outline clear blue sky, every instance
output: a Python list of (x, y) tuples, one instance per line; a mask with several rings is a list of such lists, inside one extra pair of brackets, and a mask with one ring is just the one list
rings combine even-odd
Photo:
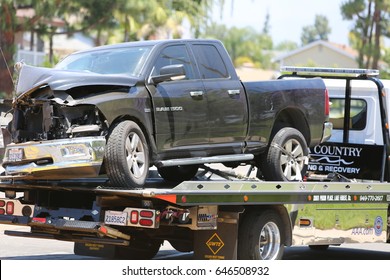
[[(340, 11), (340, 5), (346, 0), (229, 0), (225, 0), (225, 6), (221, 15), (220, 8), (216, 7), (214, 20), (227, 26), (246, 27), (250, 26), (259, 32), (262, 30), (267, 12), (270, 14), (270, 32), (275, 45), (285, 40), (293, 41), (299, 44), (302, 43), (300, 39), (302, 31), (302, 27), (309, 25), (313, 25), (315, 20), (315, 15), (323, 15), (327, 17), (331, 31), (329, 37), (329, 41), (341, 44), (348, 44), (348, 33), (354, 22), (343, 20)], [(233, 1), (233, 10), (232, 7), (232, 1)]]

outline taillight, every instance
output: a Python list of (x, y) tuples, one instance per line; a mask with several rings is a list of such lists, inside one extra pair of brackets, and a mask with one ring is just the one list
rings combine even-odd
[(19, 201), (18, 200), (0, 199), (0, 215), (11, 215), (20, 216), (20, 215), (28, 217), (32, 216), (33, 210), (34, 212), (34, 207), (33, 205), (29, 205), (23, 204)]
[(330, 103), (328, 89), (325, 89), (325, 115), (328, 116), (329, 116), (330, 112)]
[(149, 210), (143, 210), (139, 212), (141, 213), (140, 214), (141, 220), (140, 218), (139, 224), (142, 226), (149, 227), (153, 226), (154, 222), (153, 220), (154, 216), (154, 212)]
[(131, 210), (130, 216), (130, 220), (131, 224), (138, 224), (139, 215), (138, 211), (134, 210), (132, 212)]
[(140, 212), (140, 216), (144, 218), (153, 218), (154, 214), (154, 213), (153, 211), (143, 210), (141, 211)]
[(153, 226), (153, 220), (149, 219), (140, 219), (139, 224), (142, 226), (149, 227)]
[(127, 213), (129, 213), (129, 218), (130, 226), (143, 227), (150, 227), (155, 228), (159, 226), (159, 212), (155, 210), (144, 209), (136, 208), (127, 208)]
[(0, 201), (0, 215), (13, 215), (15, 211), (15, 205), (13, 201), (1, 200)]
[(14, 214), (14, 202), (10, 201), (9, 200), (6, 204), (6, 213), (7, 215), (11, 215)]
[(32, 220), (32, 222), (41, 223), (46, 223), (47, 219), (46, 221), (46, 218), (33, 217)]

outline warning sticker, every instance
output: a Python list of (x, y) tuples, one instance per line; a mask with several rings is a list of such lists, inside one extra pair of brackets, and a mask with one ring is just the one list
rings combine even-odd
[(223, 248), (225, 244), (224, 243), (218, 235), (217, 233), (214, 233), (210, 239), (206, 242), (206, 244), (213, 254), (215, 255)]

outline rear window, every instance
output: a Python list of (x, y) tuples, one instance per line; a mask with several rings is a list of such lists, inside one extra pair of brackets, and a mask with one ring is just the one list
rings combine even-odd
[[(350, 122), (349, 126), (351, 130), (361, 130), (365, 129), (367, 120), (367, 104), (365, 100), (359, 99), (351, 99)], [(344, 129), (345, 109), (345, 99), (341, 98), (330, 98), (330, 105), (331, 103), (330, 112), (330, 120), (333, 124), (334, 129)]]
[(216, 47), (212, 45), (202, 44), (194, 44), (193, 49), (199, 65), (199, 71), (200, 69), (202, 79), (228, 78), (229, 78), (229, 74), (225, 64), (219, 52)]

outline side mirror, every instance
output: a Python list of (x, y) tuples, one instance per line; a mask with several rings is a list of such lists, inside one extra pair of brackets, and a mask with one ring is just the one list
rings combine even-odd
[(184, 79), (186, 74), (185, 71), (184, 65), (180, 64), (176, 64), (172, 65), (169, 65), (165, 66), (160, 69), (160, 75), (151, 77), (151, 81), (156, 84), (161, 82), (168, 81), (183, 79)]

